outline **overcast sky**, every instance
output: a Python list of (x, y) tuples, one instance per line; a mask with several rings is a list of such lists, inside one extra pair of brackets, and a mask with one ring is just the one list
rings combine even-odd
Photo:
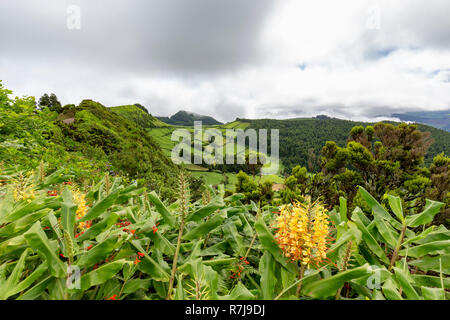
[[(285, 118), (323, 114), (344, 118), (365, 120), (401, 111), (450, 109), (450, 1), (446, 0), (326, 0), (304, 1), (294, 0), (8, 0), (0, 0), (0, 80), (17, 95), (33, 95), (37, 98), (46, 92), (54, 92), (64, 104), (77, 103), (88, 97), (108, 106), (141, 103), (154, 115), (170, 115), (181, 109), (213, 116), (222, 121), (231, 121), (237, 117), (258, 118)], [(80, 29), (69, 29), (66, 23), (73, 27), (77, 12), (67, 10), (71, 4), (80, 7)]]

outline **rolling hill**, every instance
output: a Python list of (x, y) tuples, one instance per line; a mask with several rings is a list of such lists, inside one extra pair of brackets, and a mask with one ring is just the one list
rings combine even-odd
[(178, 112), (170, 117), (156, 117), (160, 120), (168, 124), (174, 125), (189, 126), (193, 126), (195, 121), (202, 121), (203, 125), (219, 125), (224, 124), (211, 117), (202, 115), (187, 111), (181, 111)]

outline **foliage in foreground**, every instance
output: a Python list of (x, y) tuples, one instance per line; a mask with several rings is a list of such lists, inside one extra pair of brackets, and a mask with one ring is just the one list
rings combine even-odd
[[(335, 240), (320, 249), (321, 260), (315, 265), (304, 259), (289, 259), (276, 240), (274, 226), (279, 227), (279, 214), (290, 208), (259, 207), (254, 203), (242, 204), (242, 193), (224, 197), (223, 187), (205, 192), (201, 200), (190, 201), (188, 184), (184, 176), (180, 176), (178, 201), (168, 206), (153, 191), (149, 192), (135, 184), (124, 186), (118, 176), (112, 179), (108, 175), (85, 192), (72, 182), (74, 177), (65, 175), (62, 170), (46, 176), (42, 166), (33, 172), (18, 172), (11, 168), (4, 168), (0, 174), (0, 299), (190, 299), (449, 299), (450, 233), (444, 226), (428, 226), (443, 204), (428, 200), (423, 212), (404, 211), (399, 197), (386, 195), (387, 206), (380, 205), (362, 186), (359, 191), (370, 211), (357, 207), (349, 214), (345, 198), (341, 198), (339, 206), (329, 212), (317, 205), (304, 206), (298, 216), (310, 221), (321, 218), (321, 232)], [(283, 228), (284, 236), (296, 232), (295, 225)]]

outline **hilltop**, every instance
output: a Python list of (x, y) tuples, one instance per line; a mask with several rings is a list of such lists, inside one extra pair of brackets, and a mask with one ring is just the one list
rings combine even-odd
[(110, 106), (110, 110), (119, 115), (123, 117), (140, 125), (141, 127), (146, 128), (163, 127), (168, 125), (150, 114), (146, 108), (139, 104), (135, 104), (133, 105), (127, 105), (111, 107)]
[(182, 111), (178, 112), (170, 117), (155, 117), (158, 119), (168, 124), (174, 125), (187, 126), (193, 126), (195, 121), (202, 121), (203, 125), (219, 125), (224, 124), (209, 116), (202, 115), (187, 111)]

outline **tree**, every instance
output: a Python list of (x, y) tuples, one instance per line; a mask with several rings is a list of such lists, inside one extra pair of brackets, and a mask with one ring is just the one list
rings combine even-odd
[(63, 110), (62, 106), (57, 97), (54, 93), (50, 94), (50, 97), (46, 92), (39, 100), (39, 106), (41, 109), (45, 107), (46, 107), (51, 111), (55, 111), (60, 114)]

